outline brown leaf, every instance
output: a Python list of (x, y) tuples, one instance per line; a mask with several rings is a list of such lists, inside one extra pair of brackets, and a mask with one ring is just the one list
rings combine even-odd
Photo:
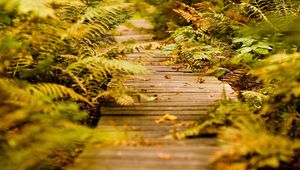
[(169, 75), (165, 75), (165, 79), (171, 79), (171, 76)]

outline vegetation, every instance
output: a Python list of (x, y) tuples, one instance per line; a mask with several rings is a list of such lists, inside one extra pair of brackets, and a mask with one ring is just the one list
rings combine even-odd
[(296, 0), (187, 0), (152, 0), (136, 1), (133, 8), (127, 4), (118, 1), (100, 0), (19, 0), (0, 0), (0, 150), (0, 165), (2, 169), (60, 169), (71, 161), (90, 138), (93, 132), (87, 125), (95, 126), (100, 116), (99, 109), (104, 100), (112, 100), (124, 106), (135, 101), (129, 94), (130, 90), (123, 83), (135, 74), (147, 73), (147, 69), (139, 65), (123, 60), (125, 54), (144, 47), (144, 45), (134, 45), (129, 42), (118, 44), (110, 33), (114, 29), (132, 16), (132, 9), (144, 13), (142, 6), (151, 5), (151, 19), (155, 24), (155, 32), (158, 38), (164, 38), (162, 52), (172, 54), (171, 62), (181, 64), (197, 72), (202, 72), (215, 76), (231, 85), (237, 93), (237, 100), (228, 100), (226, 95), (206, 116), (196, 123), (192, 123), (190, 129), (180, 132), (174, 132), (173, 136), (177, 139), (207, 135), (216, 135), (222, 141), (223, 149), (214, 156), (212, 163), (215, 170), (254, 170), (285, 169), (298, 170), (300, 166), (300, 102), (300, 32), (299, 28), (300, 14), (300, 2)]
[(131, 45), (125, 46), (116, 43), (108, 32), (131, 17), (130, 7), (118, 2), (113, 2), (97, 0), (88, 0), (84, 1), (78, 0), (66, 1), (42, 0), (26, 1), (0, 0), (0, 7), (1, 11), (0, 18), (0, 115), (1, 120), (0, 129), (0, 138), (1, 158), (0, 165), (2, 169), (57, 169), (68, 163), (71, 157), (76, 155), (83, 143), (87, 142), (91, 134), (91, 129), (81, 124), (85, 123), (95, 126), (99, 117), (99, 108), (104, 98), (112, 99), (121, 104), (129, 104), (133, 99), (127, 94), (128, 90), (122, 83), (133, 74), (148, 72), (144, 67), (120, 60), (125, 52), (139, 48)]
[(182, 26), (172, 31), (172, 35), (166, 41), (164, 51), (173, 55), (172, 62), (181, 63), (197, 71), (202, 71), (216, 76), (221, 80), (228, 82), (238, 93), (238, 101), (225, 100), (220, 102), (218, 106), (208, 113), (198, 124), (183, 132), (178, 132), (174, 137), (181, 138), (211, 134), (218, 135), (224, 143), (224, 149), (214, 158), (215, 169), (241, 170), (272, 169), (299, 169), (299, 131), (299, 96), (298, 92), (299, 84), (299, 36), (298, 21), (300, 17), (299, 12), (299, 2), (291, 0), (287, 1), (273, 1), (255, 0), (245, 1), (241, 0), (237, 1), (223, 0), (225, 1), (202, 1), (191, 5), (177, 1), (179, 8), (173, 8), (173, 12), (186, 20), (190, 25)]

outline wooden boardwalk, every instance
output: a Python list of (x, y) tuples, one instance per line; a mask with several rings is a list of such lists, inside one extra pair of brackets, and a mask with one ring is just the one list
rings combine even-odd
[[(144, 65), (151, 70), (152, 74), (143, 76), (143, 78), (138, 78), (132, 79), (127, 82), (128, 86), (136, 89), (142, 93), (152, 97), (153, 100), (149, 101), (137, 96), (135, 98), (136, 102), (129, 106), (122, 106), (112, 103), (105, 104), (101, 109), (102, 116), (99, 125), (96, 129), (107, 134), (115, 134), (114, 129), (124, 130), (129, 134), (133, 133), (142, 137), (141, 141), (136, 143), (127, 143), (127, 145), (113, 146), (88, 146), (75, 162), (75, 164), (69, 169), (78, 170), (204, 170), (208, 169), (208, 161), (210, 157), (218, 148), (216, 139), (212, 138), (201, 138), (182, 140), (165, 139), (164, 136), (169, 135), (171, 130), (175, 131), (173, 122), (165, 122), (159, 123), (156, 121), (166, 114), (170, 114), (176, 116), (178, 121), (192, 121), (196, 120), (208, 110), (217, 100), (221, 98), (224, 87), (228, 94), (232, 92), (229, 86), (222, 83), (213, 77), (201, 76), (201, 74), (191, 72), (176, 65), (162, 65), (162, 62), (168, 60), (169, 56), (164, 55), (158, 50), (142, 50), (144, 51), (133, 53), (128, 55), (128, 59), (133, 61), (144, 55), (148, 56), (143, 61)], [(133, 35), (129, 37), (137, 38), (142, 41), (151, 41), (151, 36)], [(126, 40), (126, 36), (116, 38), (120, 40)], [(177, 131), (185, 128), (178, 126)], [(202, 83), (198, 83), (200, 79)]]

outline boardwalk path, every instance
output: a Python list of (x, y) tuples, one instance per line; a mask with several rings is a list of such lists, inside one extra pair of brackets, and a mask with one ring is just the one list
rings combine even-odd
[[(145, 66), (152, 71), (152, 75), (147, 75), (142, 79), (132, 79), (127, 82), (127, 86), (135, 88), (141, 92), (153, 97), (156, 100), (150, 101), (144, 101), (137, 97), (135, 104), (128, 106), (119, 106), (113, 103), (107, 103), (101, 109), (102, 117), (97, 129), (103, 131), (110, 132), (117, 127), (121, 129), (126, 125), (128, 133), (135, 132), (144, 137), (144, 144), (137, 146), (108, 146), (104, 147), (90, 146), (80, 155), (71, 169), (75, 170), (206, 170), (210, 156), (218, 149), (216, 140), (212, 138), (205, 138), (182, 140), (163, 139), (162, 137), (170, 134), (170, 129), (172, 129), (172, 123), (162, 123), (158, 124), (154, 121), (166, 114), (171, 114), (177, 116), (178, 120), (189, 121), (196, 120), (201, 114), (205, 114), (208, 109), (221, 97), (224, 86), (226, 87), (226, 91), (231, 92), (230, 88), (213, 77), (201, 77), (205, 81), (201, 85), (198, 81), (201, 74), (192, 73), (190, 70), (182, 69), (174, 65), (166, 66), (161, 64), (170, 57), (161, 54), (160, 50), (145, 50), (140, 52), (134, 53), (128, 55), (128, 60), (134, 60), (145, 55), (149, 55), (144, 61)], [(131, 33), (127, 33), (128, 35), (117, 37), (118, 41), (128, 40), (128, 36), (141, 41), (151, 41), (151, 35)]]

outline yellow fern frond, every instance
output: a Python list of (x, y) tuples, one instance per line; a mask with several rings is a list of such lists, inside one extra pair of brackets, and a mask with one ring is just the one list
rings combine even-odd
[(88, 103), (89, 105), (93, 105), (90, 101), (81, 95), (77, 93), (72, 89), (61, 85), (48, 83), (39, 83), (41, 84), (36, 84), (28, 86), (26, 89), (28, 91), (33, 92), (33, 94), (37, 94), (42, 93), (42, 94), (50, 97), (51, 98), (56, 99), (69, 97), (75, 100), (83, 101), (84, 102)]
[(134, 100), (130, 95), (126, 94), (122, 94), (118, 96), (113, 96), (116, 100), (117, 103), (123, 105), (129, 105), (135, 102), (134, 101)]

